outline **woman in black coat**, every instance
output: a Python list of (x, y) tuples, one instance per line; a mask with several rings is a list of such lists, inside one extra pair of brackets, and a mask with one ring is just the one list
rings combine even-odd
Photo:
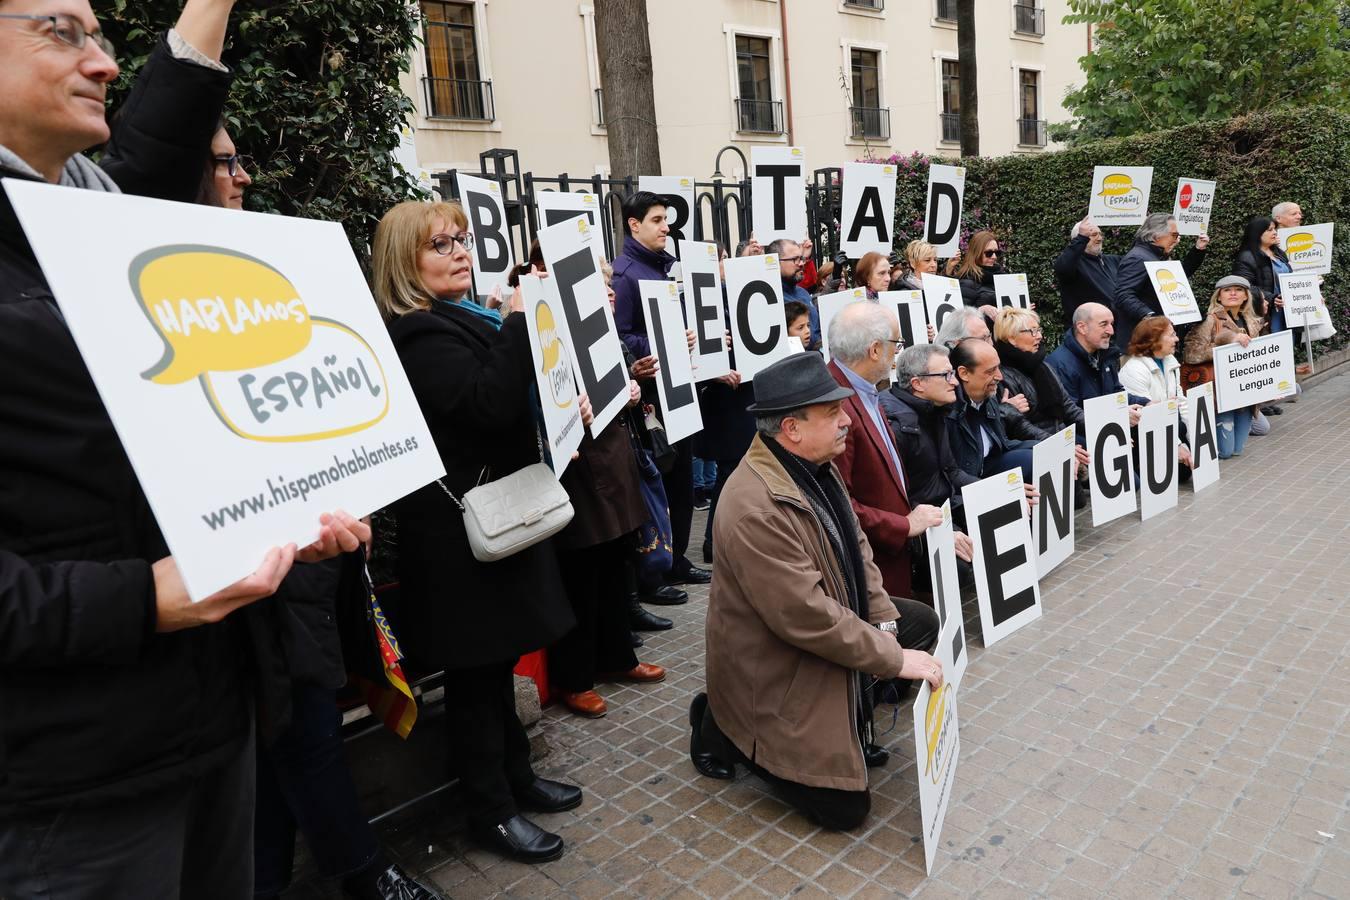
[(1086, 439), (1083, 408), (1067, 394), (1054, 371), (1044, 362), (1047, 354), (1037, 313), (1017, 307), (1008, 307), (1001, 310), (995, 321), (993, 332), (995, 348), (999, 355), (1003, 382), (1000, 392), (1004, 419), (1015, 417), (1022, 418), (1035, 433), (1034, 439), (1041, 440), (1071, 425), (1076, 426), (1079, 441)]
[(1269, 321), (1271, 334), (1285, 329), (1279, 274), (1293, 272), (1286, 255), (1280, 246), (1276, 226), (1272, 218), (1259, 216), (1251, 218), (1245, 228), (1242, 243), (1233, 260), (1232, 273), (1246, 278), (1252, 289), (1253, 308), (1258, 316), (1263, 316)]
[(477, 484), (500, 478), (540, 461), (532, 387), (535, 383), (525, 318), (513, 307), (504, 317), (475, 303), (471, 295), (471, 240), (463, 210), (455, 203), (403, 202), (388, 212), (377, 227), (373, 251), (374, 289), (397, 351), (446, 469), (446, 476), (394, 504), (399, 526), (400, 603), (389, 612), (410, 660), (445, 671), (447, 742), (451, 768), (459, 777), (473, 836), (505, 855), (533, 863), (559, 857), (563, 842), (519, 814), (519, 808), (557, 812), (580, 804), (580, 789), (536, 777), (529, 762), (529, 742), (514, 709), (512, 670), (520, 656), (552, 644), (574, 625), (550, 539), (495, 563), (481, 563), (472, 556), (461, 513), (446, 491), (458, 498)]
[(1003, 252), (994, 233), (985, 229), (972, 235), (962, 256), (952, 259), (948, 264), (946, 274), (959, 280), (965, 306), (979, 308), (991, 322), (997, 311), (997, 302), (993, 278), (997, 274), (1007, 274), (1002, 264)]

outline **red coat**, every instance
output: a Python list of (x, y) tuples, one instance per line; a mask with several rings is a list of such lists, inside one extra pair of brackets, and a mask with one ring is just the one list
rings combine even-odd
[[(843, 454), (834, 461), (849, 491), (852, 506), (871, 545), (875, 563), (881, 571), (885, 589), (892, 596), (911, 597), (911, 562), (909, 548), (910, 531), (908, 517), (911, 509), (902, 480), (878, 431), (860, 398), (855, 395), (844, 400), (843, 405), (852, 422)], [(847, 388), (852, 384), (833, 360), (828, 367), (837, 382)]]

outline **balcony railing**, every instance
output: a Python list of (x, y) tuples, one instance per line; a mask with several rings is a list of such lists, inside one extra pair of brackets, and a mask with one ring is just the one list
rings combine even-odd
[(1018, 119), (1017, 122), (1020, 145), (1045, 147), (1047, 142), (1046, 131), (1046, 121), (1037, 119)]
[(854, 105), (850, 109), (851, 121), (851, 137), (856, 138), (862, 138), (884, 140), (890, 140), (889, 108), (859, 107)]
[(603, 88), (596, 88), (594, 91), (595, 107), (595, 120), (597, 127), (605, 127), (605, 119), (603, 101)]
[(885, 6), (884, 0), (844, 0), (844, 5), (873, 11), (880, 11), (884, 10)]
[(783, 104), (779, 101), (774, 101), (738, 98), (735, 100), (737, 123), (737, 130), (741, 132), (772, 134), (784, 134), (783, 117)]
[(940, 20), (955, 22), (957, 18), (957, 0), (936, 0), (936, 10), (935, 17)]
[(941, 141), (955, 143), (961, 140), (960, 113), (940, 113), (941, 137)]
[(492, 85), (490, 80), (485, 81), (424, 77), (423, 84), (428, 118), (491, 121), (495, 119)]
[(1015, 18), (1015, 29), (1017, 33), (1043, 36), (1045, 32), (1044, 21), (1044, 10), (1033, 5), (1023, 4), (1014, 4)]

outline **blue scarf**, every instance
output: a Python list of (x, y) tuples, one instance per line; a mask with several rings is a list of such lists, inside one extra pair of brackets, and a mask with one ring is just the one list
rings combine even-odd
[(496, 329), (501, 329), (502, 321), (499, 311), (485, 308), (467, 295), (459, 300), (449, 300), (442, 298), (441, 302), (464, 310), (486, 321)]

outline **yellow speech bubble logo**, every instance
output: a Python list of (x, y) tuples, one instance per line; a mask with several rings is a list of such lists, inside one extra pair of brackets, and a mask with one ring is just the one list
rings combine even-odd
[(1290, 390), (1292, 386), (1289, 381), (1285, 380), (1281, 380), (1278, 384), (1278, 389), (1283, 391), (1284, 390)]
[(1007, 481), (1009, 485), (1016, 485), (1020, 483), (1020, 474), (1016, 472), (1009, 472), (1007, 475)]
[(1175, 274), (1170, 269), (1159, 269), (1156, 274), (1159, 289), (1165, 292), (1169, 292), (1177, 290), (1180, 286)]
[(542, 361), (542, 370), (546, 372), (554, 368), (558, 363), (561, 353), (561, 343), (557, 335), (556, 326), (552, 311), (546, 302), (539, 302), (536, 307), (536, 324), (539, 338)]
[(1098, 196), (1122, 196), (1126, 194), (1133, 188), (1132, 179), (1127, 174), (1115, 173), (1105, 176), (1102, 183), (1102, 189)]
[(1286, 249), (1288, 253), (1301, 253), (1311, 251), (1315, 244), (1315, 239), (1313, 234), (1306, 232), (1299, 232), (1289, 236)]
[(948, 707), (951, 685), (945, 682), (941, 688), (931, 693), (925, 711), (926, 756), (924, 774), (930, 777), (934, 785), (938, 782), (941, 771), (945, 766), (943, 752), (946, 748), (945, 734), (948, 715)]
[(309, 345), (312, 334), (311, 318), (295, 287), (277, 270), (260, 260), (226, 249), (196, 245), (175, 245), (147, 251), (132, 261), (129, 274), (132, 289), (149, 320), (166, 345), (163, 357), (141, 376), (157, 384), (180, 384), (210, 371), (238, 371), (272, 363), (294, 355)]

